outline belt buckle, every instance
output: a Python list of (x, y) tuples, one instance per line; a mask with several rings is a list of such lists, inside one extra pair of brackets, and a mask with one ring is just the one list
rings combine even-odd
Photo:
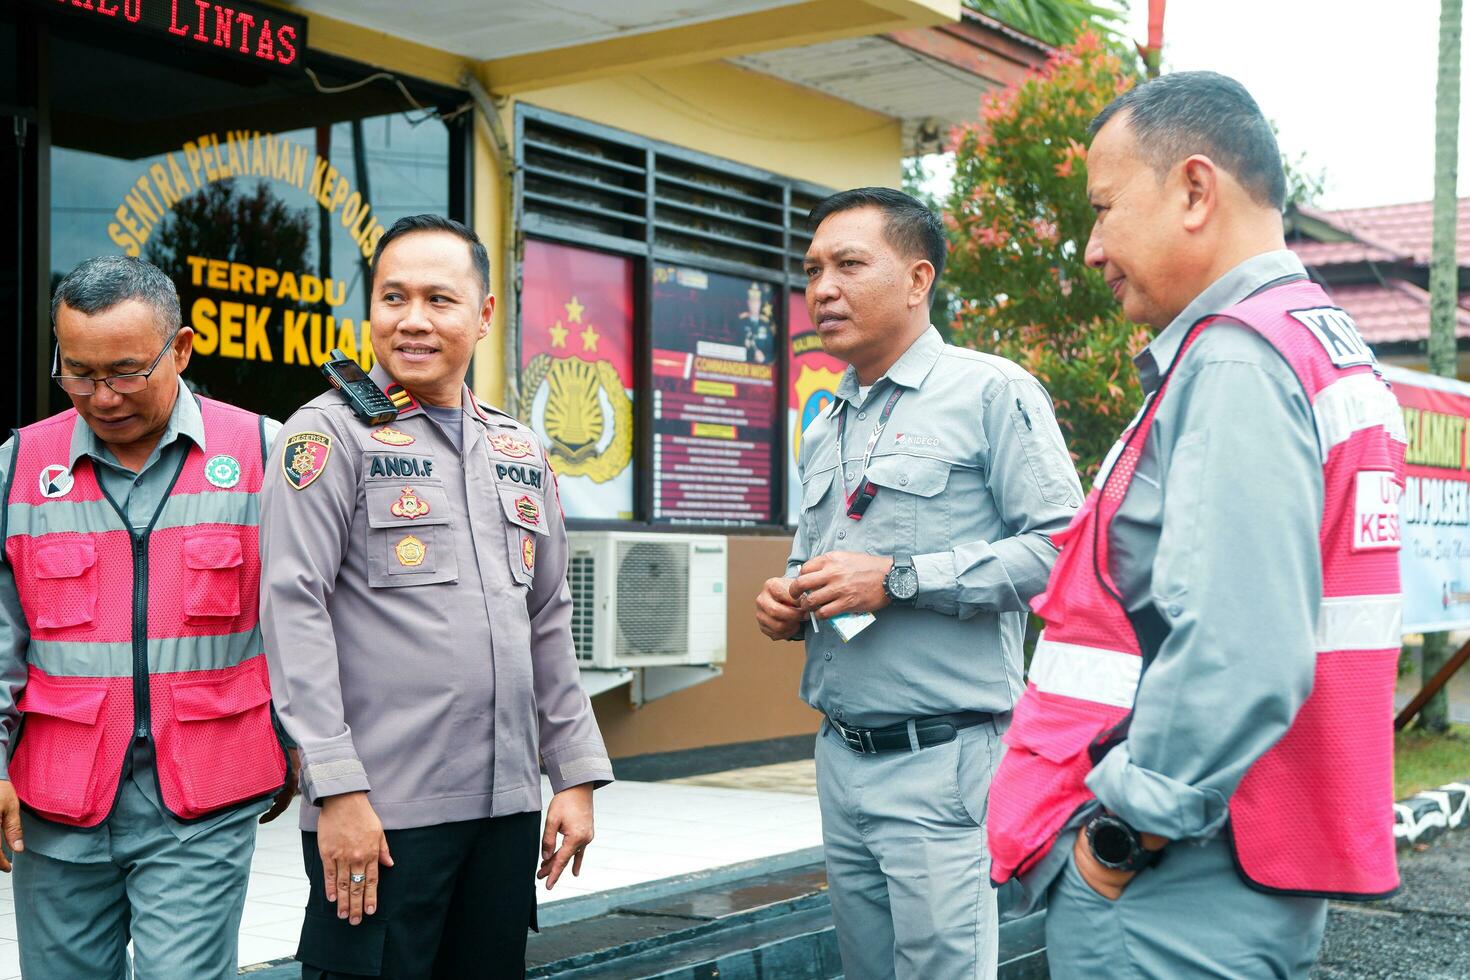
[(870, 730), (862, 729), (848, 729), (839, 722), (833, 721), (833, 724), (850, 749), (861, 754), (877, 754), (872, 742)]

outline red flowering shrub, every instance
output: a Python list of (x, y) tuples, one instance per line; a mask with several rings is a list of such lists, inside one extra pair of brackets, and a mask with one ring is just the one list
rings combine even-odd
[(1059, 421), (1086, 487), (1104, 456), (1141, 401), (1131, 357), (1147, 343), (1149, 332), (1127, 321), (1100, 275), (1085, 266), (1084, 251), (1094, 218), (1086, 194), (1087, 124), (1109, 101), (1139, 80), (1133, 69), (1093, 34), (1084, 32), (1071, 44), (1058, 49), (1043, 68), (1015, 86), (988, 95), (981, 104), (981, 121), (957, 128), (951, 138), (957, 166), (944, 218), (952, 241), (945, 282), (957, 301), (952, 333), (955, 343), (1012, 358), (1038, 378), (1054, 398)]

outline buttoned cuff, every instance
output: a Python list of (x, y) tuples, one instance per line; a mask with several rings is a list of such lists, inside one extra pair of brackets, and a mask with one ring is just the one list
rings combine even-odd
[(1086, 778), (1086, 784), (1105, 807), (1138, 831), (1156, 834), (1172, 841), (1214, 838), (1228, 819), (1228, 799), (1217, 790), (1197, 788), (1164, 775), (1132, 764), (1125, 741), (1112, 749)]
[(309, 761), (303, 759), (300, 787), (303, 798), (311, 805), (320, 806), (322, 800), (327, 797), (353, 792), (369, 792), (371, 788), (364, 766), (356, 757), (345, 757), (336, 759), (322, 760), (313, 758)]
[(918, 590), (914, 603), (914, 608), (934, 611), (953, 616), (959, 611), (958, 597), (959, 584), (954, 572), (954, 551), (942, 552), (916, 556), (912, 558), (917, 577)]
[(559, 793), (570, 787), (590, 783), (596, 788), (612, 782), (614, 778), (611, 764), (599, 739), (568, 744), (553, 751), (543, 751), (542, 759), (554, 793)]

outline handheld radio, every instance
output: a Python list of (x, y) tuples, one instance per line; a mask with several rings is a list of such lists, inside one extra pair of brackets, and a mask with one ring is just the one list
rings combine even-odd
[(334, 348), (331, 352), (331, 359), (322, 365), (321, 370), (330, 383), (342, 393), (357, 416), (367, 424), (378, 425), (397, 419), (398, 411), (385, 394), (354, 360), (347, 357), (340, 349)]

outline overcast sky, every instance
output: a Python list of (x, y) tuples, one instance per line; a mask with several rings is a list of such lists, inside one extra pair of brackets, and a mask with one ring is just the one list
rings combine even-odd
[[(1237, 78), (1251, 91), (1266, 115), (1278, 124), (1282, 148), (1290, 158), (1305, 152), (1309, 169), (1326, 171), (1326, 186), (1319, 205), (1335, 208), (1429, 200), (1433, 193), (1435, 91), (1439, 3), (1435, 0), (1218, 0), (1168, 0), (1164, 30), (1164, 70), (1211, 69)], [(1459, 142), (1459, 194), (1470, 195), (1470, 136), (1464, 115), (1470, 108), (1470, 71), (1462, 58), (1462, 109)], [(1146, 38), (1147, 0), (1130, 0), (1129, 32), (1137, 41)]]

